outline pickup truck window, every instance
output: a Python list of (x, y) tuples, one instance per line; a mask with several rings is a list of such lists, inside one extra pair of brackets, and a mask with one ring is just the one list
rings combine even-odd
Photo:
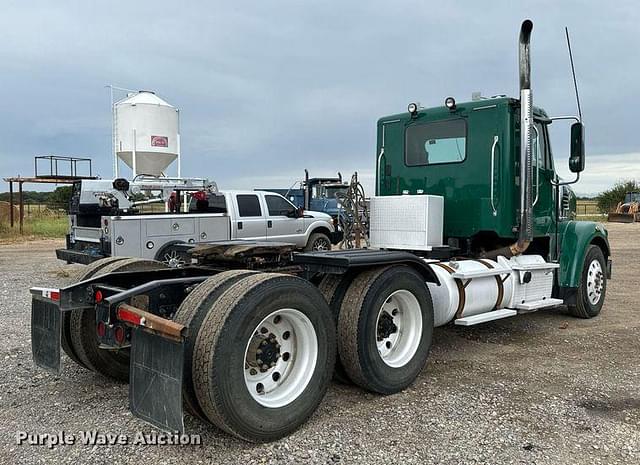
[(257, 195), (247, 194), (241, 194), (237, 196), (237, 201), (239, 212), (239, 217), (258, 217), (262, 216), (259, 200)]
[(189, 211), (193, 213), (195, 212), (202, 213), (227, 213), (227, 208), (224, 195), (209, 194), (206, 199), (203, 199), (192, 195), (189, 204)]
[(453, 120), (441, 121), (413, 125), (407, 128), (405, 138), (405, 162), (407, 166), (420, 166), (447, 163), (462, 162), (466, 157), (466, 122), (462, 118)]
[(289, 202), (285, 199), (281, 197), (273, 195), (265, 195), (266, 199), (268, 210), (270, 216), (289, 216), (296, 210), (294, 206)]

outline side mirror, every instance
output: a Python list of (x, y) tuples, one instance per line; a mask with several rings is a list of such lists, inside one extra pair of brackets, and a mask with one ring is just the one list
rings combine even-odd
[(584, 129), (584, 126), (581, 122), (577, 122), (571, 125), (571, 142), (570, 149), (569, 168), (572, 173), (579, 173), (583, 171), (585, 167)]
[(296, 217), (298, 218), (302, 218), (304, 215), (304, 209), (303, 207), (299, 207), (296, 211)]

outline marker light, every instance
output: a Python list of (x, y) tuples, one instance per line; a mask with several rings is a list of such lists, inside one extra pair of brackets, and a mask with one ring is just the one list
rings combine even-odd
[(121, 326), (116, 326), (114, 330), (114, 337), (115, 341), (119, 344), (123, 344), (125, 341), (125, 337), (126, 337), (124, 328)]
[(100, 321), (97, 325), (97, 333), (100, 338), (104, 337), (106, 333), (106, 326), (104, 322)]
[(452, 111), (456, 109), (456, 103), (454, 98), (452, 97), (447, 97), (445, 100), (445, 105), (448, 109)]
[(416, 115), (418, 110), (418, 107), (416, 103), (410, 103), (407, 108), (408, 112), (412, 115), (412, 117)]

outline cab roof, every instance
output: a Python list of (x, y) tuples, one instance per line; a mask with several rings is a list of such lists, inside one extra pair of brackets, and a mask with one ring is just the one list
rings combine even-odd
[[(427, 116), (436, 120), (449, 118), (453, 115), (463, 115), (471, 111), (494, 106), (510, 105), (509, 106), (519, 107), (519, 99), (503, 96), (498, 97), (488, 98), (464, 102), (456, 102), (456, 109), (452, 111), (444, 105), (435, 107), (425, 108), (419, 108), (417, 113), (418, 117), (423, 116)], [(378, 124), (395, 120), (411, 120), (411, 114), (407, 111), (382, 117), (378, 120)], [(543, 119), (548, 119), (548, 115), (544, 109), (534, 106), (533, 111), (536, 116)]]

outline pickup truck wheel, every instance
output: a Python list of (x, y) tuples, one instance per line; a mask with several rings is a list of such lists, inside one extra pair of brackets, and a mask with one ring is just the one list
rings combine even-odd
[(193, 379), (197, 397), (203, 411), (214, 425), (242, 439), (253, 442), (268, 442), (284, 437), (300, 427), (314, 412), (324, 396), (330, 382), (335, 360), (335, 327), (328, 306), (315, 286), (297, 277), (270, 273), (260, 273), (244, 278), (230, 287), (213, 303), (197, 335), (193, 367)]
[(183, 382), (183, 401), (188, 412), (201, 419), (208, 421), (198, 402), (193, 383), (192, 373), (193, 355), (195, 347), (195, 340), (201, 325), (209, 309), (225, 290), (243, 278), (257, 272), (246, 270), (232, 270), (219, 273), (207, 279), (192, 290), (181, 304), (174, 317), (174, 321), (188, 327), (189, 336), (185, 340), (185, 354)]
[(185, 252), (182, 248), (176, 247), (176, 244), (184, 244), (184, 241), (173, 241), (164, 245), (158, 252), (155, 257), (155, 259), (170, 268), (181, 268), (191, 263), (191, 258), (189, 254)]
[(600, 312), (604, 303), (606, 291), (606, 263), (604, 255), (602, 251), (598, 246), (590, 245), (587, 250), (585, 258), (581, 277), (581, 281), (577, 291), (576, 302), (576, 306), (569, 306), (568, 310), (571, 315), (576, 317), (588, 319), (597, 316)]
[(351, 380), (365, 389), (383, 394), (391, 394), (402, 390), (412, 383), (425, 365), (432, 340), (433, 326), (433, 307), (431, 297), (423, 277), (410, 267), (401, 265), (374, 269), (358, 275), (349, 286), (341, 306), (338, 325), (338, 342), (340, 359)]
[[(88, 368), (80, 359), (77, 355), (73, 347), (71, 336), (70, 324), (71, 318), (71, 312), (62, 312), (62, 318), (61, 325), (62, 329), (61, 333), (61, 346), (64, 352), (76, 363), (84, 368)], [(76, 283), (90, 278), (102, 268), (114, 262), (122, 260), (126, 257), (108, 257), (93, 262), (88, 265), (84, 266), (76, 276), (74, 282)]]
[[(319, 284), (318, 288), (325, 298), (333, 315), (336, 326), (338, 323), (340, 309), (345, 295), (348, 288), (355, 277), (355, 273), (348, 273), (340, 275), (330, 274), (325, 276)], [(350, 382), (349, 377), (343, 366), (337, 353), (334, 374), (334, 379), (339, 382), (346, 384)]]
[(326, 251), (331, 250), (331, 242), (328, 236), (323, 233), (314, 233), (310, 235), (310, 236), (306, 246), (305, 245), (304, 251), (308, 252), (313, 251)]
[[(76, 309), (71, 311), (70, 326), (70, 333), (72, 346), (77, 356), (82, 362), (84, 366), (105, 376), (121, 381), (127, 381), (129, 376), (129, 367), (130, 349), (126, 348), (114, 350), (100, 349), (96, 333), (96, 323), (95, 308)], [(150, 260), (130, 258), (112, 262), (101, 268), (92, 276), (95, 277), (112, 272), (152, 270), (165, 267), (160, 262)]]

